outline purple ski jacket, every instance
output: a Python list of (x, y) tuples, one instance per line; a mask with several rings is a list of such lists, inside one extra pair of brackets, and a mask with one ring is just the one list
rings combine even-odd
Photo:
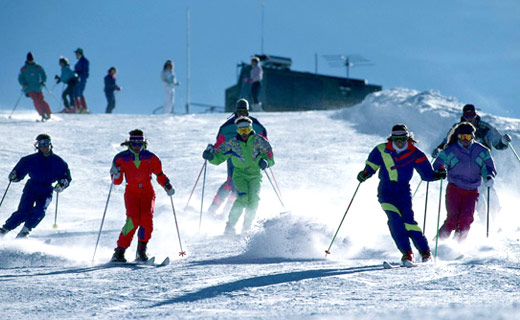
[(434, 162), (433, 166), (436, 171), (443, 165), (447, 171), (448, 182), (466, 190), (477, 190), (481, 183), (481, 177), (485, 178), (489, 176), (495, 177), (496, 173), (495, 165), (488, 149), (478, 142), (474, 142), (467, 148), (455, 142), (441, 151), (438, 157)]

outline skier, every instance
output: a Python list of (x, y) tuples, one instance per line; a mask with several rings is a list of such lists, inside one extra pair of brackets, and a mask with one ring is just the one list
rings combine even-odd
[(112, 67), (108, 70), (108, 74), (104, 77), (104, 83), (105, 85), (104, 89), (105, 95), (107, 99), (107, 104), (106, 113), (112, 113), (113, 109), (114, 109), (116, 104), (115, 95), (115, 90), (119, 91), (122, 89), (116, 83), (116, 79), (117, 69), (116, 67)]
[[(246, 99), (239, 99), (236, 103), (236, 109), (232, 117), (225, 122), (219, 129), (214, 146), (217, 148), (223, 143), (236, 136), (237, 130), (235, 122), (239, 117), (249, 117), (253, 122), (253, 130), (258, 134), (267, 139), (267, 132), (264, 126), (255, 118), (249, 116), (249, 105)], [(230, 157), (227, 161), (227, 179), (219, 188), (208, 210), (210, 214), (215, 215), (220, 206), (228, 199), (227, 207), (234, 203), (236, 196), (236, 190), (232, 179), (234, 166)]]
[[(61, 82), (67, 85), (66, 89), (62, 93), (62, 97), (64, 105), (64, 109), (59, 112), (64, 113), (74, 113), (75, 102), (73, 97), (74, 89), (78, 81), (77, 75), (71, 68), (68, 59), (64, 57), (59, 57), (59, 64), (61, 68), (61, 76), (55, 75), (56, 83), (58, 84)], [(70, 101), (67, 99), (67, 95), (69, 97)]]
[(413, 241), (414, 245), (419, 251), (423, 262), (431, 261), (431, 252), (426, 238), (414, 218), (414, 213), (412, 207), (412, 197), (409, 183), (412, 177), (414, 168), (424, 181), (433, 181), (446, 178), (446, 170), (434, 171), (429, 161), (423, 152), (415, 146), (416, 142), (406, 125), (398, 124), (393, 126), (391, 135), (386, 142), (378, 145), (370, 152), (364, 170), (358, 173), (357, 179), (361, 183), (370, 178), (380, 167), (379, 174), (378, 199), (388, 218), (388, 224), (392, 237), (402, 254), (401, 262), (403, 266), (412, 266), (414, 260), (409, 238)]
[(161, 74), (161, 82), (164, 88), (165, 102), (163, 108), (163, 113), (168, 114), (173, 113), (174, 109), (175, 95), (175, 87), (179, 86), (179, 82), (176, 79), (174, 71), (174, 65), (172, 60), (167, 60), (163, 66), (163, 70)]
[[(52, 199), (52, 191), (59, 193), (68, 187), (71, 181), (70, 171), (66, 162), (52, 151), (53, 146), (51, 142), (51, 137), (47, 134), (39, 134), (36, 138), (35, 147), (39, 152), (21, 158), (14, 168), (10, 173), (8, 178), (12, 182), (18, 182), (24, 179), (27, 174), (30, 177), (25, 186), (23, 192), (18, 208), (7, 220), (0, 230), (0, 236), (4, 236), (8, 232), (16, 228), (21, 224), (24, 223), (23, 227), (16, 238), (24, 238), (28, 236), (32, 229), (36, 227), (45, 216), (46, 210)], [(51, 184), (55, 182), (58, 182), (53, 186)]]
[(485, 146), (475, 140), (475, 128), (470, 122), (461, 122), (452, 131), (448, 139), (448, 143), (439, 154), (433, 165), (437, 169), (444, 165), (447, 169), (448, 175), (448, 184), (446, 192), (446, 201), (447, 217), (439, 231), (439, 239), (447, 239), (455, 229), (455, 238), (459, 241), (465, 240), (470, 229), (470, 226), (473, 221), (473, 216), (479, 195), (478, 187), (481, 185), (481, 175), (485, 180), (485, 186), (491, 188), (493, 184), (496, 172), (493, 160), (489, 151)]
[(160, 159), (154, 154), (146, 149), (148, 143), (145, 139), (143, 131), (138, 128), (129, 132), (129, 139), (120, 144), (129, 148), (119, 153), (114, 157), (110, 172), (112, 180), (115, 185), (120, 185), (125, 177), (126, 183), (125, 193), (124, 197), (127, 217), (126, 222), (121, 232), (111, 261), (116, 262), (126, 262), (124, 255), (126, 250), (130, 245), (137, 227), (139, 227), (138, 236), (138, 243), (136, 255), (136, 261), (147, 261), (148, 257), (146, 252), (148, 240), (150, 240), (153, 229), (153, 217), (155, 201), (155, 194), (154, 189), (151, 183), (152, 173), (156, 175), (157, 182), (164, 188), (169, 197), (174, 195), (175, 191), (168, 178), (162, 171), (162, 167)]
[[(458, 124), (454, 124), (448, 132), (448, 137), (453, 128), (454, 128), (460, 123), (465, 122), (470, 122), (475, 128), (475, 140), (485, 146), (491, 151), (494, 147), (497, 150), (503, 150), (507, 149), (509, 144), (512, 140), (509, 134), (502, 135), (497, 129), (488, 123), (481, 120), (480, 116), (476, 114), (475, 106), (471, 104), (466, 104), (463, 108), (463, 113)], [(479, 191), (480, 199), (477, 204), (477, 210), (479, 214), (479, 219), (481, 222), (485, 221), (486, 210), (485, 206), (486, 200), (483, 198), (486, 193), (485, 187), (482, 184)], [(492, 207), (491, 211), (494, 215), (501, 210), (500, 202), (496, 191), (493, 186), (490, 189), (490, 203)], [(432, 152), (432, 157), (436, 158), (448, 141), (447, 136), (436, 149)]]
[(77, 74), (79, 78), (79, 82), (77, 84), (74, 89), (74, 94), (76, 113), (87, 113), (89, 112), (87, 107), (86, 100), (84, 96), (84, 92), (86, 85), (87, 79), (89, 76), (89, 61), (85, 58), (84, 54), (83, 49), (79, 48), (74, 51), (77, 59), (79, 59), (75, 65), (74, 70)]
[(263, 71), (259, 63), (259, 58), (255, 56), (251, 58), (251, 65), (250, 78), (246, 79), (246, 83), (247, 82), (251, 83), (251, 94), (252, 104), (251, 109), (256, 112), (260, 111), (264, 111), (262, 107), (262, 104), (259, 99), (259, 95), (261, 87), (261, 82), (263, 79)]
[(247, 117), (239, 117), (236, 121), (237, 133), (234, 137), (216, 147), (210, 144), (203, 153), (203, 158), (215, 165), (219, 165), (230, 157), (234, 167), (232, 178), (238, 196), (231, 209), (224, 233), (227, 235), (235, 235), (235, 225), (245, 209), (245, 213), (242, 231), (248, 231), (251, 227), (256, 214), (260, 198), (259, 196), (262, 178), (261, 170), (274, 165), (274, 160), (271, 146), (265, 138), (255, 133), (253, 129), (253, 121)]
[(44, 69), (39, 65), (35, 63), (33, 55), (30, 51), (27, 55), (25, 65), (21, 69), (18, 78), (18, 80), (26, 96), (32, 99), (36, 110), (41, 117), (43, 121), (50, 119), (52, 113), (48, 104), (44, 99), (42, 88), (45, 87), (45, 83), (47, 79)]

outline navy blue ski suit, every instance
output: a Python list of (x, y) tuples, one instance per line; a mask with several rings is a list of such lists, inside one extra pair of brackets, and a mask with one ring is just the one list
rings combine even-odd
[(37, 153), (26, 156), (20, 159), (13, 170), (16, 174), (16, 178), (15, 182), (23, 179), (27, 174), (30, 177), (25, 186), (23, 192), (18, 208), (5, 223), (3, 227), (8, 230), (13, 230), (24, 222), (26, 227), (30, 230), (37, 226), (44, 217), (48, 206), (52, 199), (53, 188), (52, 183), (64, 179), (68, 181), (69, 186), (71, 179), (70, 171), (66, 162), (61, 158), (52, 152), (48, 157), (44, 156), (42, 152), (38, 151)]

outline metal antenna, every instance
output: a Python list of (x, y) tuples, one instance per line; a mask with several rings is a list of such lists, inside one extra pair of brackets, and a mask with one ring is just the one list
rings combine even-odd
[(264, 2), (260, 2), (261, 10), (261, 53), (264, 54), (264, 12), (265, 4)]
[(186, 114), (190, 113), (189, 112), (191, 100), (190, 102), (190, 62), (191, 64), (190, 57), (191, 52), (190, 43), (190, 10), (189, 6), (186, 11)]
[(335, 54), (331, 55), (323, 55), (323, 58), (328, 62), (329, 66), (334, 68), (337, 67), (346, 67), (346, 77), (349, 78), (350, 76), (350, 68), (357, 67), (366, 66), (370, 66), (375, 65), (367, 59), (358, 54)]

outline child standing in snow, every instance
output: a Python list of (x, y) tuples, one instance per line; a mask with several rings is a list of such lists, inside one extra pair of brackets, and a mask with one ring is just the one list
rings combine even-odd
[(357, 178), (360, 183), (365, 181), (373, 175), (379, 169), (378, 199), (388, 218), (389, 229), (397, 247), (403, 255), (401, 261), (404, 266), (410, 266), (414, 260), (410, 242), (410, 238), (421, 254), (423, 263), (431, 260), (431, 252), (426, 238), (414, 218), (414, 213), (412, 207), (412, 196), (409, 183), (413, 175), (413, 170), (417, 170), (423, 180), (432, 181), (445, 178), (446, 172), (441, 170), (434, 172), (430, 163), (425, 154), (414, 145), (416, 142), (404, 123), (393, 126), (391, 135), (386, 142), (378, 145), (371, 151), (366, 162), (365, 169), (358, 174)]

